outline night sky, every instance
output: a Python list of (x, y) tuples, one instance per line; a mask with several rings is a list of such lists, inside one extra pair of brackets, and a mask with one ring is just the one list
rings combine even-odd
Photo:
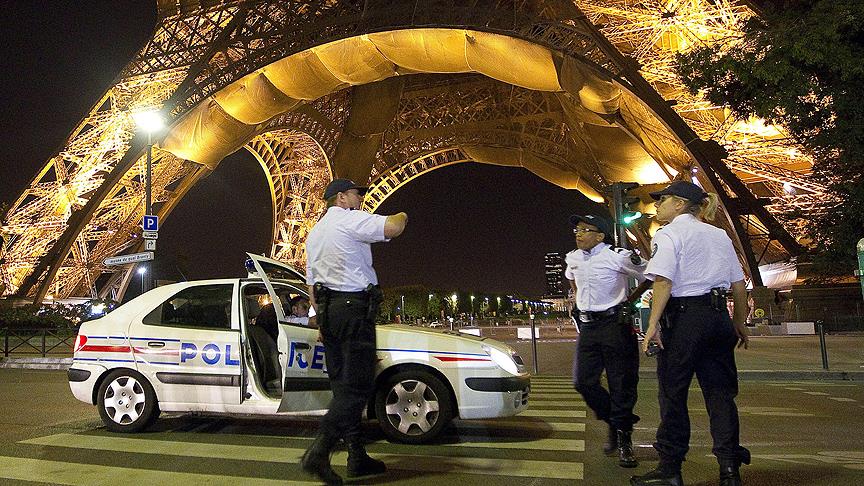
[[(403, 235), (389, 243), (372, 246), (381, 285), (390, 286), (420, 284), (443, 288), (539, 295), (544, 292), (543, 254), (552, 251), (566, 251), (574, 247), (566, 216), (594, 205), (578, 192), (565, 190), (546, 182), (526, 170), (475, 164), (463, 164), (439, 169), (413, 181), (385, 201), (378, 213), (408, 212), (410, 221)], [(155, 0), (73, 1), (4, 1), (0, 10), (0, 101), (3, 111), (0, 137), (0, 202), (12, 203), (46, 161), (62, 146), (70, 131), (104, 91), (109, 88), (124, 65), (148, 38), (155, 23)], [(269, 246), (271, 207), (264, 174), (252, 156), (242, 150), (226, 158), (214, 173), (194, 187), (160, 228), (155, 277), (173, 280), (244, 275), (243, 251), (265, 252)]]

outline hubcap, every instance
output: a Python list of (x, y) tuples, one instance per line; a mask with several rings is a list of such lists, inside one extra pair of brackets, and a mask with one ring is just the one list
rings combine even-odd
[(424, 383), (416, 380), (404, 380), (394, 385), (388, 394), (385, 402), (387, 418), (394, 428), (407, 435), (421, 435), (431, 430), (438, 421), (440, 408), (439, 399), (433, 390)]
[(107, 388), (103, 400), (105, 410), (110, 418), (115, 422), (122, 425), (131, 424), (138, 420), (145, 406), (145, 395), (142, 385), (134, 378), (127, 376), (121, 376), (112, 381)]

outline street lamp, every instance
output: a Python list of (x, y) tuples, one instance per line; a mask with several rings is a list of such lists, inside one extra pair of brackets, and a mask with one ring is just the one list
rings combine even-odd
[(473, 295), (470, 296), (471, 302), (471, 314), (473, 318), (474, 312), (474, 302), (475, 296)]
[(141, 277), (141, 284), (142, 294), (146, 292), (145, 285), (145, 275), (147, 271), (146, 268), (145, 264), (143, 264), (138, 268), (137, 272)]
[[(156, 109), (152, 108), (133, 112), (132, 116), (137, 126), (147, 134), (147, 151), (145, 177), (145, 200), (144, 215), (152, 215), (152, 161), (153, 135), (163, 129), (165, 125), (161, 112)], [(144, 287), (144, 273), (141, 273), (139, 268), (139, 271), (142, 275), (142, 293), (147, 290)], [(144, 228), (142, 219), (142, 230)]]
[(402, 319), (404, 322), (405, 316), (405, 306), (404, 295), (401, 295), (401, 309)]

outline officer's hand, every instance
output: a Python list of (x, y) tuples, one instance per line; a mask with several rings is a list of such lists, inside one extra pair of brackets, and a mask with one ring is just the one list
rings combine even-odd
[(742, 323), (740, 324), (735, 323), (734, 327), (735, 331), (738, 341), (737, 348), (741, 349), (742, 345), (744, 349), (748, 349), (749, 341), (749, 332), (745, 324)]
[(649, 326), (645, 333), (641, 351), (646, 352), (651, 341), (655, 342), (659, 345), (660, 349), (664, 349), (660, 334), (659, 327), (653, 323), (648, 325)]

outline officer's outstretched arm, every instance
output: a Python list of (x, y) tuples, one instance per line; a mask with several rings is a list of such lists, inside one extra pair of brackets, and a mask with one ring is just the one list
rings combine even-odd
[(404, 231), (407, 221), (407, 213), (401, 212), (397, 214), (388, 216), (386, 218), (384, 229), (384, 236), (389, 239), (399, 236)]

